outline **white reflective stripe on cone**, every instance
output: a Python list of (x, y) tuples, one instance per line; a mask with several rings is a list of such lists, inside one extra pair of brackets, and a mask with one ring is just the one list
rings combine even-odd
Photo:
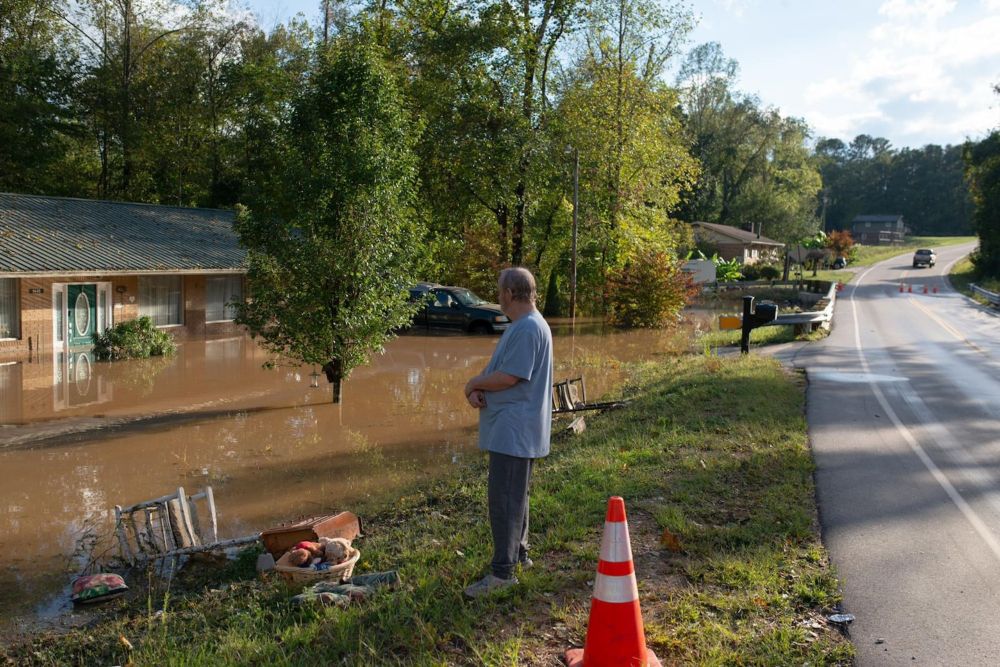
[(595, 583), (593, 597), (604, 602), (613, 603), (623, 603), (637, 601), (638, 597), (637, 583), (634, 574), (620, 576), (604, 575), (597, 572)]
[(627, 524), (623, 522), (606, 522), (601, 543), (600, 559), (609, 562), (627, 562), (632, 560)]

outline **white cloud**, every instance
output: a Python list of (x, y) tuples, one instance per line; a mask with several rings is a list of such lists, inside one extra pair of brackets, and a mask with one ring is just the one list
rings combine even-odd
[(957, 14), (955, 0), (888, 0), (879, 7), (881, 22), (868, 31), (865, 50), (852, 56), (846, 67), (846, 75), (831, 77), (807, 86), (803, 95), (808, 110), (805, 114), (819, 135), (850, 138), (861, 132), (873, 133), (870, 128), (891, 129), (898, 143), (955, 142), (967, 136), (977, 136), (1000, 123), (991, 86), (1000, 80), (1000, 16), (987, 10), (1000, 5), (1000, 0), (981, 0), (982, 9), (971, 17)]
[(957, 4), (956, 0), (888, 0), (879, 7), (878, 13), (891, 19), (922, 18), (928, 20), (936, 20), (953, 12)]
[(753, 0), (715, 0), (715, 3), (723, 8), (726, 13), (739, 17), (743, 16), (748, 8), (753, 2)]

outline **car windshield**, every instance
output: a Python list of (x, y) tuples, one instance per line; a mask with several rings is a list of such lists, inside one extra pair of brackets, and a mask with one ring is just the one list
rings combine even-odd
[(934, 252), (930, 249), (918, 249), (915, 254), (931, 254)]
[(488, 303), (471, 291), (467, 289), (456, 289), (451, 291), (452, 295), (465, 306), (476, 306), (482, 304)]

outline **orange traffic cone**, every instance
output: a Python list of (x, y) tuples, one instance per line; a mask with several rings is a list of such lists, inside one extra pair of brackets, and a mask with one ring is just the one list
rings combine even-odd
[(565, 659), (568, 667), (660, 667), (661, 663), (652, 651), (646, 647), (625, 511), (624, 500), (617, 496), (609, 499), (584, 649), (571, 649), (566, 652)]

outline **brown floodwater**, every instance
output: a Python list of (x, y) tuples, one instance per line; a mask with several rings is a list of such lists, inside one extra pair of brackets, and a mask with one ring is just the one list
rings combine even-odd
[[(182, 486), (189, 494), (211, 484), (217, 502), (220, 539), (248, 535), (294, 518), (352, 508), (361, 498), (388, 498), (411, 482), (435, 476), (479, 453), (475, 444), (476, 411), (466, 404), (461, 390), (466, 380), (483, 369), (499, 337), (420, 334), (400, 335), (366, 366), (356, 369), (344, 386), (342, 405), (331, 405), (330, 385), (310, 367), (263, 367), (271, 356), (246, 337), (184, 343), (172, 358), (108, 363), (95, 361), (86, 354), (67, 355), (0, 366), (0, 608), (7, 625), (75, 622), (68, 600), (68, 583), (86, 560), (88, 538), (111, 533), (114, 505), (128, 505), (167, 494)], [(554, 322), (555, 380), (584, 375), (589, 399), (595, 401), (622, 381), (621, 362), (678, 353), (690, 342), (690, 324), (677, 330), (619, 332), (591, 323)]]

